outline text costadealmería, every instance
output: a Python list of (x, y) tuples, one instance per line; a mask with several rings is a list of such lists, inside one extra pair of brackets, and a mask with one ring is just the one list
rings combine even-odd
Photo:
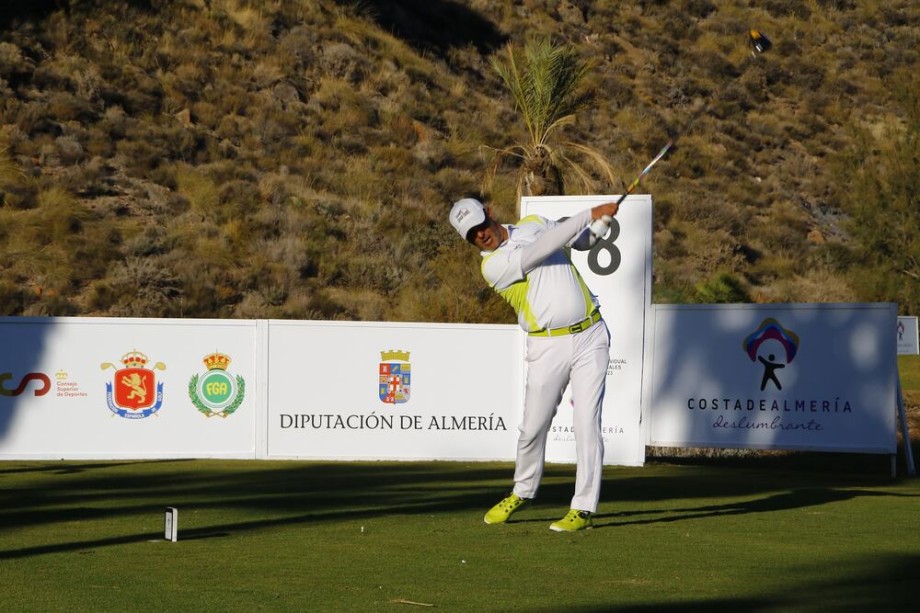
[(756, 399), (702, 398), (688, 398), (686, 407), (690, 410), (732, 410), (737, 411), (748, 410), (793, 412), (852, 413), (852, 408), (849, 401), (837, 398), (832, 401), (828, 400), (780, 400)]
[[(693, 411), (709, 412), (713, 411), (793, 413), (820, 413), (824, 414), (853, 413), (849, 401), (836, 398), (832, 401), (811, 399), (781, 400), (773, 399), (687, 398), (687, 409)], [(748, 430), (823, 431), (822, 423), (812, 419), (807, 422), (784, 422), (782, 417), (777, 415), (772, 420), (762, 421), (742, 415), (740, 419), (730, 419), (719, 413), (716, 420), (712, 425), (713, 429)]]

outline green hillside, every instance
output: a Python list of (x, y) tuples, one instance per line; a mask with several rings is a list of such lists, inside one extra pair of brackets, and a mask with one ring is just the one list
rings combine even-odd
[[(545, 0), (267, 1), (225, 0), (11, 0), (0, 12), (0, 315), (77, 315), (511, 322), (513, 314), (483, 286), (474, 250), (453, 234), (445, 215), (454, 199), (480, 191), (490, 147), (505, 147), (526, 138), (512, 101), (491, 63), (507, 44), (522, 46), (528, 36), (551, 36), (595, 63), (588, 81), (594, 99), (567, 136), (603, 152), (622, 180), (615, 185), (596, 184), (595, 193), (619, 193), (672, 134), (683, 131), (678, 147), (641, 185), (655, 200), (654, 302), (759, 302), (896, 301), (904, 314), (920, 311), (920, 164), (918, 159), (920, 10), (914, 0), (637, 1)], [(507, 166), (487, 195), (504, 218), (516, 213), (514, 167)], [(774, 43), (770, 52), (754, 58), (746, 40), (751, 27), (766, 33)], [(699, 99), (709, 101), (708, 111), (687, 127)]]

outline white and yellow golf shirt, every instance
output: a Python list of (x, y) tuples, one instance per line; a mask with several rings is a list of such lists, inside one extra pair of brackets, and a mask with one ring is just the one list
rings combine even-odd
[(570, 259), (567, 248), (574, 244), (579, 247), (580, 237), (592, 220), (590, 209), (560, 222), (534, 215), (525, 217), (513, 225), (506, 225), (509, 235), (508, 239), (492, 252), (481, 251), (482, 258), (481, 271), (488, 284), (511, 305), (517, 314), (519, 325), (528, 333), (569, 326), (589, 317), (599, 306), (597, 299), (590, 291)]

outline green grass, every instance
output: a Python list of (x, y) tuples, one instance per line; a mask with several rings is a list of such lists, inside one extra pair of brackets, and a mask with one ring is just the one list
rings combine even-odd
[[(565, 512), (572, 488), (572, 466), (549, 465), (540, 498), (506, 525), (486, 526), (481, 515), (508, 490), (512, 467), (505, 463), (322, 463), (283, 461), (9, 462), (0, 464), (0, 558), (3, 570), (0, 605), (16, 611), (99, 610), (346, 611), (415, 609), (408, 601), (456, 611), (861, 610), (909, 610), (920, 573), (920, 533), (917, 529), (918, 480), (889, 478), (887, 457), (802, 454), (784, 457), (649, 464), (640, 468), (608, 467), (595, 529), (571, 535), (550, 532), (547, 525)], [(163, 510), (167, 505), (179, 508), (179, 542), (163, 540)]]
[(898, 368), (902, 389), (906, 391), (916, 392), (920, 391), (920, 356), (912, 355), (898, 355)]

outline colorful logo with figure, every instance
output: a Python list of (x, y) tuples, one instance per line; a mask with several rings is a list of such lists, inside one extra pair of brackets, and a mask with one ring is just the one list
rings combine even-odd
[(409, 361), (410, 353), (402, 350), (380, 351), (381, 359), (378, 370), (379, 378), (379, 399), (386, 404), (400, 404), (408, 402), (410, 398), (411, 368)]
[(40, 381), (40, 385), (32, 391), (35, 397), (46, 395), (51, 387), (51, 382), (49, 377), (45, 373), (37, 372), (30, 372), (21, 377), (17, 386), (11, 389), (7, 388), (6, 382), (13, 378), (13, 374), (8, 372), (6, 373), (0, 373), (0, 396), (4, 396), (9, 397), (18, 396), (25, 392), (27, 385), (30, 381)]
[(232, 414), (239, 408), (245, 397), (245, 381), (242, 376), (234, 376), (227, 370), (232, 360), (228, 355), (217, 352), (204, 356), (203, 362), (208, 370), (200, 376), (196, 374), (190, 379), (188, 388), (189, 396), (194, 406), (203, 414), (209, 417), (219, 416), (225, 418)]
[[(777, 390), (781, 390), (782, 386), (776, 372), (783, 369), (795, 358), (799, 345), (799, 338), (793, 331), (784, 328), (775, 318), (767, 318), (760, 325), (756, 331), (746, 337), (743, 342), (743, 348), (752, 362), (761, 362), (764, 370), (759, 390), (764, 391), (768, 383), (772, 382)], [(783, 355), (777, 355), (781, 349)]]
[(130, 419), (142, 419), (154, 414), (161, 408), (163, 397), (163, 382), (157, 383), (155, 370), (166, 370), (166, 365), (159, 361), (147, 369), (148, 357), (142, 353), (135, 350), (124, 355), (121, 359), (123, 368), (118, 368), (115, 364), (107, 362), (100, 364), (103, 370), (110, 368), (116, 369), (112, 383), (106, 383), (106, 395), (109, 408), (116, 415)]

